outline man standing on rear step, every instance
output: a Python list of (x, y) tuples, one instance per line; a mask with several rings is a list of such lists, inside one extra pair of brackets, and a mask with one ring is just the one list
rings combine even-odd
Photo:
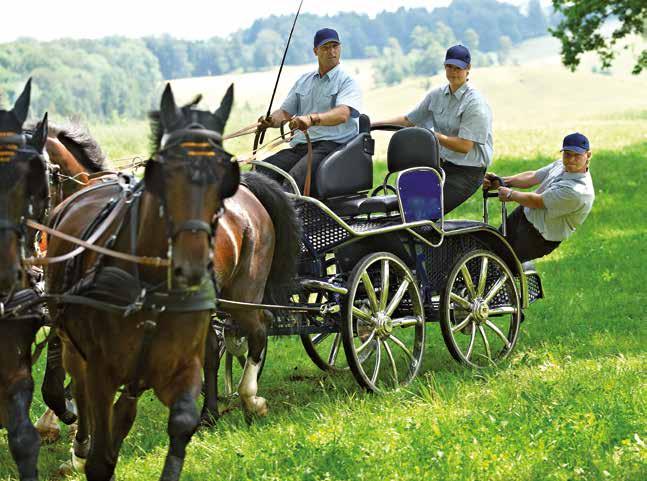
[[(581, 133), (574, 133), (564, 137), (562, 149), (562, 158), (538, 170), (525, 172), (512, 176), (502, 178), (508, 187), (500, 186), (495, 174), (487, 172), (483, 184), (484, 190), (497, 188), (499, 199), (503, 202), (516, 202), (520, 204), (508, 217), (506, 223), (508, 241), (522, 262), (542, 257), (553, 251), (582, 224), (592, 209), (595, 194), (589, 167), (592, 154), (590, 148), (589, 140)], [(541, 184), (535, 192), (524, 192), (515, 190), (511, 187), (528, 188)]]
[[(290, 129), (307, 130), (311, 140), (313, 149), (312, 166), (311, 197), (317, 197), (315, 178), (319, 162), (359, 134), (359, 118), (361, 107), (361, 91), (357, 82), (340, 67), (341, 45), (338, 33), (329, 27), (316, 31), (313, 51), (318, 60), (318, 70), (304, 75), (295, 83), (280, 108), (272, 113), (269, 118), (261, 118), (261, 128), (278, 127), (285, 121), (290, 121)], [(307, 173), (307, 144), (303, 132), (297, 132), (288, 149), (283, 150), (264, 160), (292, 174), (302, 193)], [(283, 181), (283, 176), (267, 168), (259, 168), (259, 171), (280, 182)]]

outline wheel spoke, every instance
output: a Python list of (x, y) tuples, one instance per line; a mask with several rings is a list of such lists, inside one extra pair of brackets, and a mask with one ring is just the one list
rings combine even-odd
[(341, 333), (337, 333), (334, 339), (332, 347), (329, 356), (328, 364), (332, 366), (334, 366), (335, 363), (339, 352), (339, 348), (341, 343)]
[(320, 333), (315, 335), (312, 339), (312, 343), (313, 345), (317, 345), (324, 341), (327, 337), (329, 337), (331, 333), (327, 332), (328, 333)]
[(450, 299), (458, 304), (464, 309), (469, 311), (473, 310), (472, 309), (471, 303), (462, 297), (457, 294), (453, 292), (450, 292)]
[(472, 329), (471, 336), (470, 334), (470, 339), (467, 350), (465, 356), (465, 358), (469, 361), (471, 357), (473, 350), (475, 342), (476, 336), (476, 329)]
[(352, 311), (353, 315), (361, 319), (362, 320), (370, 322), (372, 318), (371, 314), (367, 313), (361, 309), (357, 307), (353, 306)]
[(415, 360), (412, 354), (403, 342), (392, 334), (390, 334), (389, 337), (396, 345), (402, 349), (409, 358), (411, 361), (415, 362)]
[(463, 264), (461, 267), (461, 273), (462, 273), (465, 284), (472, 299), (476, 298), (476, 293), (472, 278), (470, 273), (467, 267), (467, 264)]
[(503, 306), (492, 309), (489, 310), (489, 315), (492, 316), (498, 316), (508, 314), (516, 314), (518, 310), (517, 309), (516, 307), (510, 306)]
[(390, 268), (389, 261), (385, 259), (382, 261), (381, 278), (381, 293), (379, 306), (379, 310), (384, 311), (386, 308), (388, 302), (389, 286), (389, 282)]
[(399, 327), (403, 328), (410, 327), (414, 327), (421, 323), (420, 317), (414, 316), (405, 316), (405, 317), (393, 319), (392, 322), (393, 327)]
[(473, 314), (469, 313), (463, 321), (457, 325), (451, 328), (452, 332), (453, 333), (454, 333), (463, 329), (473, 322), (472, 320)]
[(404, 279), (402, 283), (394, 295), (386, 309), (386, 315), (390, 317), (397, 308), (404, 297), (409, 286), (410, 282), (408, 279)]
[(487, 278), (488, 264), (488, 258), (484, 256), (482, 259), (481, 267), (478, 284), (477, 293), (478, 297), (483, 297), (485, 290)]
[(487, 295), (484, 300), (487, 303), (489, 303), (505, 284), (508, 279), (508, 278), (507, 274), (503, 273), (502, 275), (496, 282)]
[(375, 364), (373, 369), (373, 373), (371, 377), (371, 383), (375, 385), (379, 373), (381, 361), (381, 343), (377, 341), (376, 346), (376, 351)]
[(375, 331), (372, 331), (367, 339), (356, 349), (356, 353), (359, 354), (371, 344), (375, 336)]
[(482, 338), (483, 342), (486, 352), (487, 357), (491, 360), (492, 358), (490, 347), (485, 331), (482, 326), (483, 325), (479, 325), (478, 328), (480, 334)]
[(511, 345), (509, 341), (502, 331), (500, 330), (498, 326), (497, 326), (489, 320), (486, 320), (485, 324), (497, 334), (502, 340), (507, 348), (510, 349)]
[(382, 340), (383, 344), (393, 372), (394, 383), (396, 386), (399, 382), (398, 379), (398, 375), (396, 363), (393, 355), (391, 349), (386, 340)]
[(376, 314), (379, 310), (379, 307), (376, 295), (375, 289), (368, 273), (369, 272), (363, 272), (361, 278), (365, 288), (367, 298), (368, 298), (372, 312)]

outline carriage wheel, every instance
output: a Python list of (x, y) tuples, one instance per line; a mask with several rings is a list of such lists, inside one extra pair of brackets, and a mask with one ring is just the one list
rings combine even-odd
[(496, 365), (510, 354), (516, 343), (522, 312), (519, 294), (512, 273), (507, 265), (500, 257), (486, 250), (474, 250), (462, 256), (454, 265), (448, 277), (446, 285), (441, 295), (441, 307), (440, 322), (444, 341), (453, 357), (460, 362), (478, 368)]
[(377, 392), (407, 384), (415, 378), (421, 366), (424, 348), (425, 330), (424, 309), (416, 279), (406, 264), (393, 254), (384, 251), (365, 256), (354, 268), (348, 281), (349, 294), (343, 313), (341, 328), (346, 356), (351, 370), (360, 384), (370, 391)]
[[(343, 352), (341, 332), (331, 332), (329, 333), (305, 334), (300, 335), (302, 343), (306, 352), (315, 365), (324, 371), (331, 372), (336, 372), (348, 370), (349, 368), (345, 360), (345, 356)], [(314, 296), (313, 303), (320, 304), (327, 302), (327, 297), (325, 293), (318, 293), (309, 295), (311, 300)]]

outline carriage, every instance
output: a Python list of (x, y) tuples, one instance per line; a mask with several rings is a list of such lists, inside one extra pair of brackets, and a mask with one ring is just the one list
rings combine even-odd
[[(429, 130), (413, 127), (383, 126), (378, 129), (394, 131), (388, 147), (388, 171), (382, 184), (372, 190), (374, 142), (368, 117), (361, 115), (359, 136), (321, 162), (315, 181), (319, 198), (303, 196), (290, 174), (260, 160), (253, 163), (281, 173), (293, 189), (292, 198), (302, 223), (302, 236), (298, 274), (293, 289), (292, 303), (284, 306), (264, 306), (275, 314), (269, 334), (274, 336), (299, 335), (308, 355), (319, 368), (328, 371), (350, 369), (359, 384), (368, 390), (376, 392), (412, 382), (423, 364), (426, 322), (439, 322), (446, 348), (457, 361), (476, 368), (496, 365), (508, 356), (516, 344), (524, 309), (543, 295), (540, 277), (530, 263), (522, 264), (505, 239), (505, 203), (502, 207), (503, 228), (501, 232), (488, 223), (487, 199), (497, 193), (483, 193), (484, 221), (444, 220), (443, 189), (444, 175), (440, 162), (438, 140)], [(225, 357), (224, 380), (226, 395), (235, 392), (234, 358), (244, 362), (245, 340), (222, 312), (214, 314), (214, 328), (222, 339), (220, 355)]]

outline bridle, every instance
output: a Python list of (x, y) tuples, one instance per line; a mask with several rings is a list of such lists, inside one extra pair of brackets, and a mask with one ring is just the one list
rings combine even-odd
[[(225, 166), (236, 165), (232, 160), (232, 156), (222, 146), (222, 134), (205, 128), (199, 124), (191, 124), (185, 128), (173, 131), (163, 136), (161, 142), (161, 146), (156, 156), (148, 161), (156, 163), (159, 174), (156, 179), (159, 185), (145, 187), (158, 198), (160, 205), (160, 215), (164, 220), (166, 226), (168, 271), (167, 278), (169, 290), (173, 280), (173, 257), (174, 243), (178, 235), (183, 232), (203, 232), (207, 235), (210, 259), (208, 269), (213, 272), (213, 248), (218, 220), (225, 215), (224, 197), (229, 196), (221, 194), (221, 206), (209, 222), (196, 218), (186, 220), (179, 224), (170, 215), (166, 191), (168, 173), (167, 169), (172, 165), (175, 169), (179, 166), (187, 172), (190, 183), (204, 187), (220, 183), (221, 187), (231, 180), (223, 177), (232, 175), (231, 170), (225, 167), (225, 176), (218, 176), (215, 169), (224, 162)], [(145, 184), (147, 180), (145, 175)]]

